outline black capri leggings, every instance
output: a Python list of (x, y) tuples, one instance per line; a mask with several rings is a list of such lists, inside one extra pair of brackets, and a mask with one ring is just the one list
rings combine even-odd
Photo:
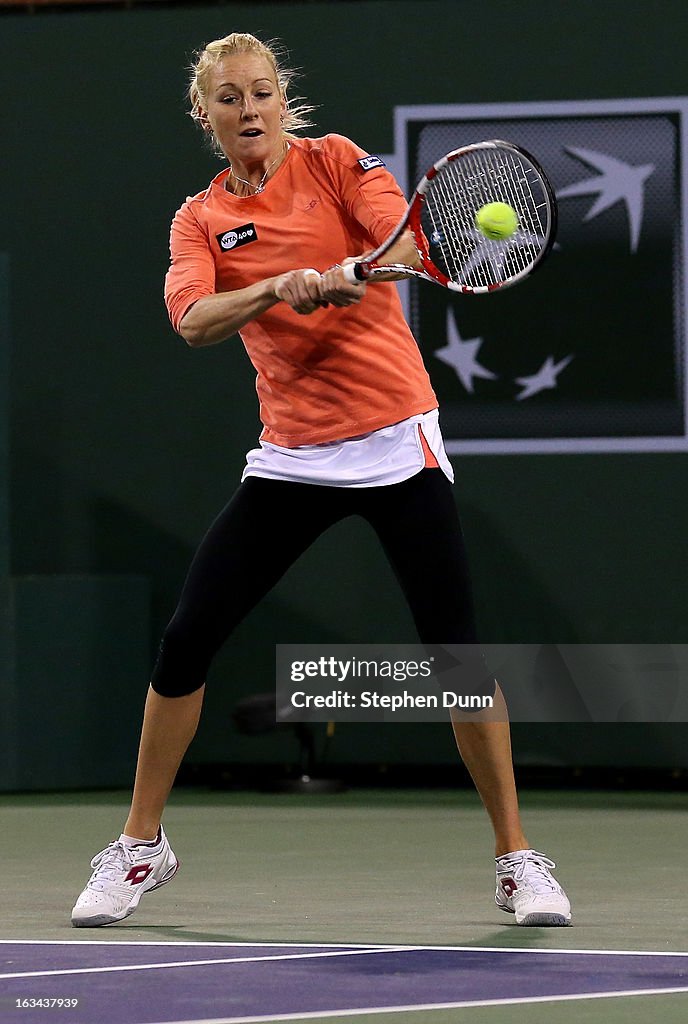
[(296, 560), (327, 528), (349, 516), (360, 515), (374, 528), (408, 602), (421, 643), (477, 644), (468, 567), (460, 524), (450, 483), (439, 468), (429, 468), (398, 484), (367, 488), (332, 487), (248, 477), (209, 529), (194, 557), (176, 611), (164, 633), (152, 679), (153, 690), (166, 697), (187, 695), (203, 685), (213, 657), (239, 623), (273, 587)]

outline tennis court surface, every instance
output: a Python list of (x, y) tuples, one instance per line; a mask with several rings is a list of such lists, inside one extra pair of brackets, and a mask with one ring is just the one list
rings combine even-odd
[(120, 925), (78, 933), (69, 925), (69, 909), (88, 876), (88, 859), (118, 833), (127, 801), (127, 793), (0, 797), (3, 909), (0, 943), (0, 1020), (32, 1023), (57, 1020), (66, 1024), (144, 1024), (297, 1020), (447, 1024), (451, 1021), (518, 1024), (646, 1021), (657, 1015), (672, 1024), (688, 1020), (688, 924), (679, 880), (685, 840), (686, 794), (523, 792), (522, 803), (529, 841), (558, 860), (557, 874), (572, 898), (575, 926), (567, 929), (523, 929), (494, 907), (491, 832), (474, 794), (461, 791), (353, 791), (335, 796), (285, 797), (180, 790), (173, 795), (164, 822), (182, 869), (171, 884), (144, 898), (136, 914)]

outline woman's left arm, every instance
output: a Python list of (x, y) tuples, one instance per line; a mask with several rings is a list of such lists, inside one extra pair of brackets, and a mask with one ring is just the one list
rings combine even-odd
[[(352, 142), (341, 136), (333, 135), (326, 138), (322, 153), (331, 182), (336, 189), (346, 214), (356, 222), (370, 240), (371, 244), (366, 252), (342, 261), (342, 265), (362, 259), (384, 243), (397, 226), (407, 208), (406, 200), (397, 182), (381, 161), (372, 158)], [(405, 230), (386, 255), (384, 260), (418, 267), (420, 262), (411, 232)], [(346, 281), (338, 267), (323, 274), (322, 295), (335, 306)], [(376, 277), (375, 281), (395, 281), (403, 279), (403, 275), (391, 274)]]

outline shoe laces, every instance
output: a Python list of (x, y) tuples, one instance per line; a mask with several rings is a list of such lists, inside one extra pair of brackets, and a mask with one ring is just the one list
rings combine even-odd
[(94, 857), (91, 862), (94, 872), (89, 882), (89, 887), (103, 891), (107, 882), (115, 883), (128, 866), (134, 865), (135, 853), (133, 848), (125, 846), (121, 841), (117, 840), (109, 844), (109, 846)]
[(534, 850), (528, 850), (510, 859), (506, 858), (499, 860), (500, 871), (505, 869), (509, 871), (517, 883), (527, 880), (528, 886), (536, 893), (559, 891), (559, 885), (550, 873), (550, 869), (554, 869), (556, 864), (544, 855)]

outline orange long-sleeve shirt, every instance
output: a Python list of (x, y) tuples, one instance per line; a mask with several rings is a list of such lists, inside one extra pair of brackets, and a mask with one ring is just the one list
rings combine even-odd
[[(206, 190), (187, 200), (175, 216), (170, 234), (171, 264), (165, 281), (165, 300), (176, 331), (192, 303), (209, 294), (239, 289), (295, 268), (312, 267), (321, 272), (346, 257), (358, 255), (379, 245), (400, 219), (406, 202), (392, 175), (346, 138), (330, 134), (322, 139), (294, 139), (286, 157), (262, 193), (239, 199), (223, 187), (229, 170), (222, 171)], [(329, 307), (301, 317), (282, 301), (242, 328), (240, 334), (256, 373), (264, 440), (287, 447), (334, 441), (373, 431), (438, 406), (416, 342), (404, 318), (396, 288), (392, 283), (372, 284), (360, 304), (343, 308)]]

